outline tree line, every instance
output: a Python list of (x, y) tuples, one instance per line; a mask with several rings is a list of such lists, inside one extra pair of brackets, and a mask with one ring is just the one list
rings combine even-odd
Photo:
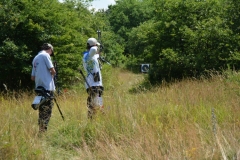
[(116, 5), (110, 5), (107, 10), (88, 10), (91, 1), (77, 0), (68, 0), (61, 2), (54, 0), (50, 1), (46, 0), (36, 0), (32, 1), (24, 0), (6, 1), (8, 0), (0, 0), (0, 70), (0, 90), (4, 90), (4, 86), (10, 89), (32, 89), (35, 84), (30, 82), (31, 64), (32, 60), (39, 50), (41, 45), (46, 42), (51, 43), (54, 47), (56, 55), (53, 59), (57, 63), (59, 72), (58, 77), (58, 83), (63, 87), (67, 87), (71, 86), (78, 81), (77, 77), (79, 77), (78, 68), (82, 66), (82, 54), (86, 46), (86, 40), (90, 37), (98, 37), (97, 31), (101, 31), (102, 35), (100, 40), (104, 47), (103, 56), (115, 67), (124, 67), (129, 69), (133, 66), (143, 63), (147, 63), (151, 64), (151, 68), (148, 74), (149, 81), (154, 84), (161, 82), (163, 80), (180, 79), (184, 77), (199, 76), (205, 72), (211, 70), (221, 71), (225, 69), (239, 69), (239, 61), (240, 57), (239, 50), (239, 31), (240, 27), (239, 16), (240, 1), (232, 0), (120, 0), (116, 1)]

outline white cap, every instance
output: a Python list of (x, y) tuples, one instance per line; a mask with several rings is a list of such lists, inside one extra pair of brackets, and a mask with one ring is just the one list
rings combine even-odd
[(89, 38), (87, 41), (87, 42), (90, 46), (99, 45), (101, 44), (94, 38)]

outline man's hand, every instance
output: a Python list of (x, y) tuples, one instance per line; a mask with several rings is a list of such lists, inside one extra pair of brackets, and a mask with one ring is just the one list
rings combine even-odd
[(56, 73), (55, 69), (53, 68), (55, 67), (51, 68), (50, 69), (51, 75), (54, 77)]
[(35, 76), (31, 76), (31, 80), (34, 81), (35, 81)]

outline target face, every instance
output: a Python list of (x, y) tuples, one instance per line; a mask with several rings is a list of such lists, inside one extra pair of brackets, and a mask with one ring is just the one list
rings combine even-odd
[(150, 65), (148, 64), (141, 64), (141, 72), (143, 73), (147, 73), (149, 71), (150, 67)]

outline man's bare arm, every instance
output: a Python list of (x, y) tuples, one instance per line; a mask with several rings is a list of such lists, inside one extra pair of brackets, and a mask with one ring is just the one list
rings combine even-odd
[(55, 76), (56, 72), (54, 68), (55, 67), (51, 68), (50, 69), (51, 75), (54, 76)]

